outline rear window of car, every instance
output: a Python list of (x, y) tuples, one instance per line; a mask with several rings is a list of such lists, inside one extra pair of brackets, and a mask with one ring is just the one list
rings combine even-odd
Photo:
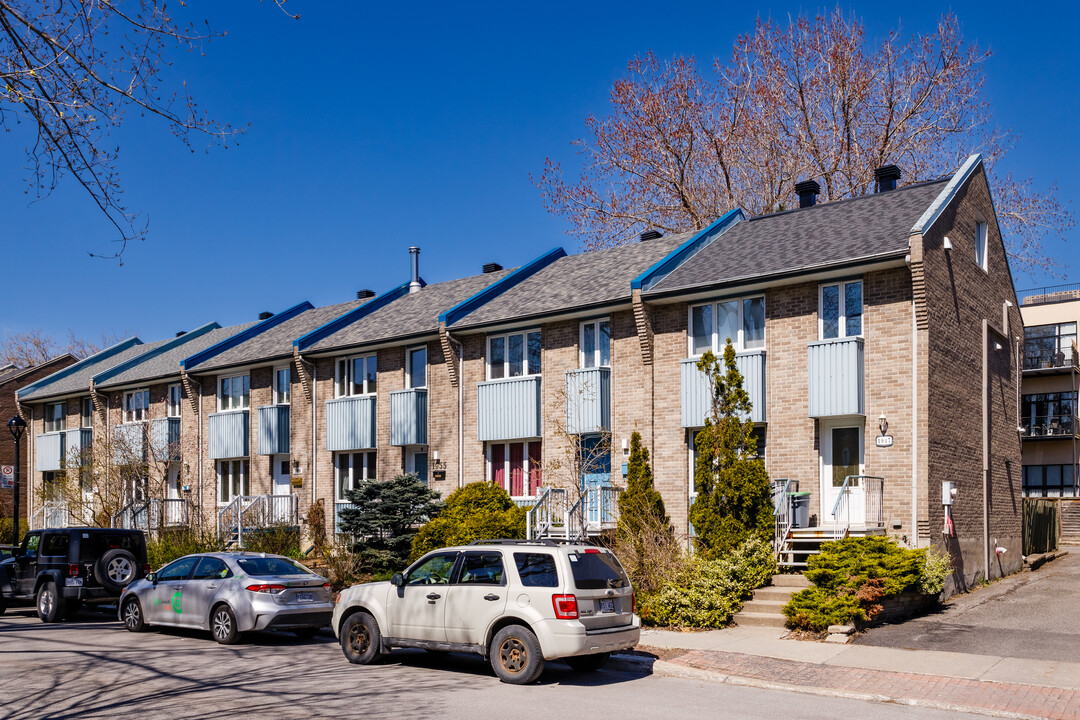
[(514, 558), (520, 580), (523, 586), (538, 587), (557, 587), (559, 583), (554, 556), (547, 553), (514, 553)]
[(79, 552), (80, 560), (85, 561), (95, 560), (99, 558), (111, 549), (122, 549), (131, 552), (135, 557), (137, 562), (144, 562), (146, 557), (143, 533), (109, 533), (83, 532), (79, 537)]
[(243, 557), (236, 560), (242, 571), (251, 576), (259, 577), (264, 576), (293, 576), (314, 575), (314, 573), (303, 566), (283, 558), (269, 557)]
[(59, 557), (67, 557), (69, 545), (69, 537), (67, 533), (62, 534), (46, 534), (41, 544), (40, 555), (44, 556)]
[(629, 583), (626, 575), (618, 561), (612, 554), (604, 551), (572, 552), (568, 555), (576, 589), (589, 590), (627, 587)]

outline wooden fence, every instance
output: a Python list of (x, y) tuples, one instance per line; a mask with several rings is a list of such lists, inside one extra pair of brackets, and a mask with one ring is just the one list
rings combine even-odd
[(1044, 553), (1058, 548), (1059, 520), (1059, 507), (1055, 501), (1041, 498), (1023, 498), (1023, 552), (1025, 556), (1036, 553)]

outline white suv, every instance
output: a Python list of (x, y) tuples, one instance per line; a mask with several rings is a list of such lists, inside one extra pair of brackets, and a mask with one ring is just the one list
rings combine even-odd
[(640, 621), (634, 613), (635, 597), (628, 578), (615, 556), (604, 548), (581, 545), (558, 545), (550, 541), (500, 540), (442, 549), (428, 553), (390, 581), (355, 585), (341, 592), (331, 622), (346, 657), (351, 663), (368, 664), (395, 647), (414, 647), (437, 651), (471, 652), (487, 657), (501, 681), (516, 684), (529, 683), (539, 677), (547, 660), (564, 659), (575, 670), (590, 671), (602, 666), (612, 651), (631, 648), (639, 641)]

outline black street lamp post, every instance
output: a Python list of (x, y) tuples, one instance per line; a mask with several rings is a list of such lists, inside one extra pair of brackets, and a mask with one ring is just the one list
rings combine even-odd
[(14, 489), (13, 518), (12, 537), (11, 542), (12, 546), (18, 546), (20, 541), (19, 535), (20, 513), (20, 479), (21, 461), (20, 446), (21, 438), (26, 428), (26, 422), (19, 416), (15, 416), (8, 421), (7, 425), (14, 438), (15, 450), (14, 475)]

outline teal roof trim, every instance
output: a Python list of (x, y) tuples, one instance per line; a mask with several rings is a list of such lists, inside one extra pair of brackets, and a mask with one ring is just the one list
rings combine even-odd
[(647, 291), (691, 257), (739, 222), (746, 219), (741, 209), (736, 208), (728, 212), (699, 232), (633, 280), (631, 282), (631, 290)]
[(566, 251), (560, 246), (547, 252), (512, 272), (500, 280), (486, 287), (465, 300), (440, 314), (438, 321), (448, 327), (455, 322), (465, 317), (495, 297), (525, 280), (559, 259), (567, 255)]
[[(399, 298), (409, 294), (409, 289), (411, 282), (407, 282), (338, 317), (294, 340), (293, 345), (297, 350), (302, 351), (359, 320), (388, 305)], [(426, 286), (426, 282), (421, 277), (419, 280), (421, 287)]]
[(94, 376), (92, 380), (95, 384), (99, 384), (128, 370), (144, 362), (180, 346), (205, 334), (221, 327), (217, 322), (210, 322), (160, 345), (152, 350), (142, 354)]
[(247, 341), (272, 328), (314, 307), (310, 302), (305, 301), (282, 312), (256, 324), (247, 329), (181, 361), (180, 365), (182, 369), (187, 370)]
[(974, 173), (983, 162), (981, 154), (970, 155), (953, 176), (942, 191), (911, 229), (909, 235), (916, 235), (925, 234), (941, 215), (959, 190)]
[(54, 382), (81, 370), (93, 364), (109, 358), (134, 346), (144, 344), (137, 336), (125, 340), (90, 356), (16, 391), (17, 398), (22, 394), (38, 390)]

